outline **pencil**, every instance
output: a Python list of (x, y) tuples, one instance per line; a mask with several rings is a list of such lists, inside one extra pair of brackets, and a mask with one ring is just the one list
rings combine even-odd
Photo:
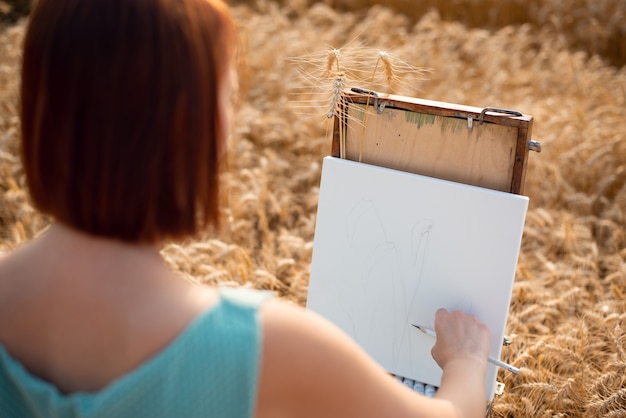
[[(488, 360), (490, 363), (507, 370), (517, 375), (520, 373), (520, 369), (511, 365), (501, 361), (489, 355)], [(426, 334), (436, 338), (436, 332), (429, 328), (422, 326), (412, 325), (422, 332)]]

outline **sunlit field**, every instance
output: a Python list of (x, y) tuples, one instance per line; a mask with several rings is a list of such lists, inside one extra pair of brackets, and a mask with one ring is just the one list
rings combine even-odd
[[(306, 302), (322, 158), (330, 152), (327, 98), (313, 93), (326, 89), (325, 80), (303, 75), (294, 58), (322, 56), (334, 48), (370, 48), (391, 53), (423, 71), (409, 86), (416, 97), (475, 106), (513, 109), (534, 117), (533, 138), (542, 143), (542, 153), (530, 153), (524, 193), (530, 200), (506, 332), (513, 344), (503, 348), (502, 360), (524, 369), (518, 377), (500, 370), (498, 380), (505, 384), (504, 394), (494, 399), (491, 417), (626, 417), (626, 218), (626, 2), (573, 0), (389, 1), (385, 7), (361, 0), (319, 3), (295, 0), (278, 3), (266, 1), (232, 3), (241, 36), (239, 95), (235, 98), (236, 114), (224, 182), (223, 227), (188, 242), (167, 244), (161, 253), (168, 263), (191, 280), (210, 285), (223, 284), (273, 290), (281, 297), (303, 306)], [(24, 19), (0, 27), (0, 251), (5, 253), (37, 235), (49, 222), (29, 205), (19, 154), (18, 90), (21, 41), (26, 23)]]

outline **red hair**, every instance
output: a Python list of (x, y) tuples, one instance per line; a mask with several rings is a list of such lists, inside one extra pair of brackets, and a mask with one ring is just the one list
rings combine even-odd
[(28, 187), (35, 207), (65, 224), (91, 234), (111, 237), (133, 242), (153, 242), (192, 235), (207, 226), (218, 224), (219, 171), (227, 127), (222, 126), (220, 95), (230, 69), (234, 45), (234, 25), (226, 6), (218, 0), (39, 0), (31, 15), (24, 45), (21, 92), (22, 155)]

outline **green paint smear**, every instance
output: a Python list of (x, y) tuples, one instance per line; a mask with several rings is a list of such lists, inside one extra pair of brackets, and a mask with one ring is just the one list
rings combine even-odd
[(441, 130), (442, 134), (450, 132), (455, 135), (461, 133), (465, 128), (467, 131), (467, 121), (464, 119), (455, 118), (451, 117), (441, 117)]
[(415, 123), (420, 129), (424, 124), (433, 125), (435, 122), (436, 116), (432, 115), (414, 112), (409, 111), (405, 111), (405, 120), (410, 123)]
[(447, 133), (458, 134), (462, 132), (462, 130), (467, 128), (467, 120), (451, 117), (440, 116), (409, 111), (405, 111), (405, 119), (407, 122), (417, 124), (418, 129), (425, 125), (439, 125), (442, 133)]
[(357, 113), (356, 117), (358, 117), (363, 124), (365, 112), (365, 105), (359, 104), (354, 104), (353, 108), (356, 113)]

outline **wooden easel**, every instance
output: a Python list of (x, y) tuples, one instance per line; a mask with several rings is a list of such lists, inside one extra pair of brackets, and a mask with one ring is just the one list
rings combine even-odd
[(392, 95), (384, 95), (355, 88), (343, 97), (343, 118), (335, 116), (333, 133), (332, 156), (423, 175), (522, 195), (529, 150), (540, 151), (540, 143), (531, 140), (533, 118), (520, 112), (490, 107), (481, 108)]
[[(523, 194), (529, 151), (541, 152), (541, 144), (531, 139), (533, 117), (516, 111), (490, 107), (483, 108), (391, 95), (384, 95), (361, 89), (354, 89), (343, 94), (340, 116), (335, 116), (332, 143), (332, 156), (363, 163), (519, 195)], [(503, 384), (496, 384), (496, 395), (503, 391)], [(490, 413), (491, 405), (489, 401), (486, 414)]]

